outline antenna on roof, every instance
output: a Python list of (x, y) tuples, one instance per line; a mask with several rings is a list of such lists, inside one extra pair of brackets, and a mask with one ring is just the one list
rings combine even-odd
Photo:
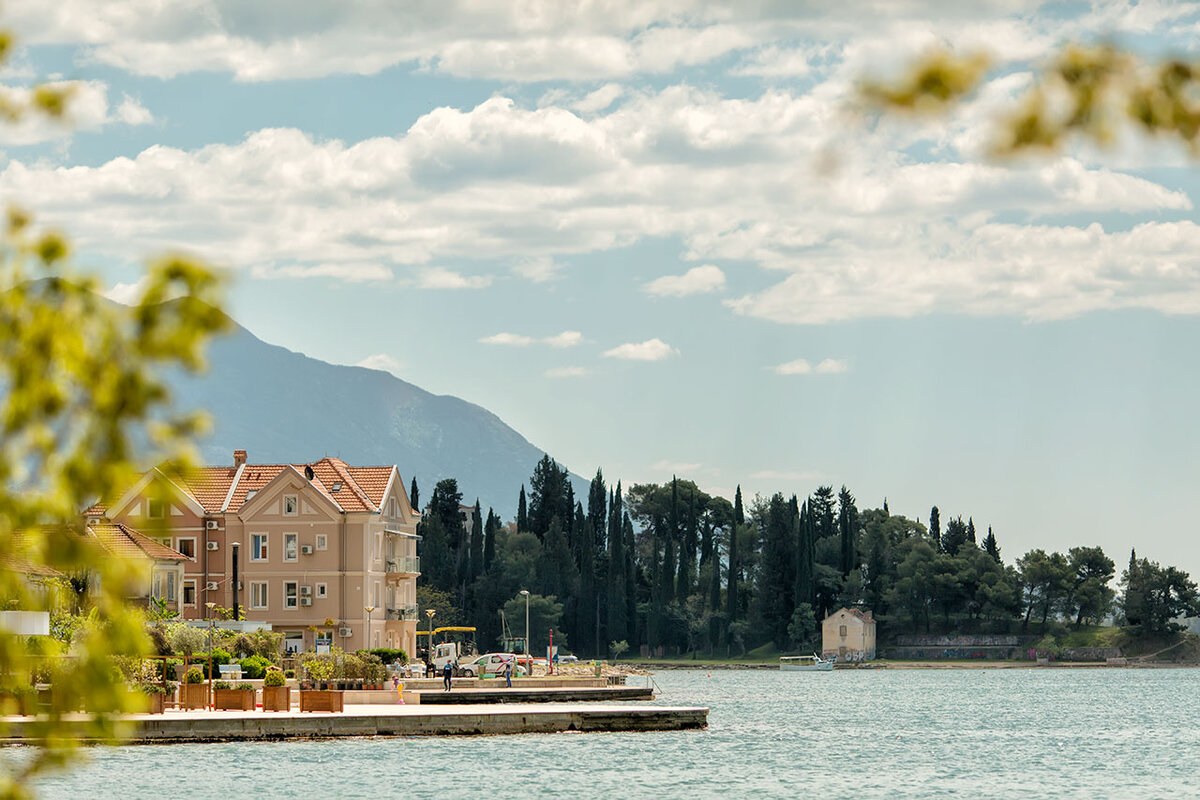
[(306, 465), (304, 469), (304, 473), (306, 478), (310, 481), (314, 479), (315, 475), (314, 471), (310, 465)]

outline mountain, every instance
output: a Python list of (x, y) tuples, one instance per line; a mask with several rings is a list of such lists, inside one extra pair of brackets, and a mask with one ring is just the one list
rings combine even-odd
[[(215, 428), (199, 445), (207, 464), (232, 463), (234, 449), (247, 449), (251, 463), (294, 462), (337, 456), (353, 465), (397, 464), (407, 487), (416, 475), (422, 505), (427, 502), (438, 479), (455, 477), (468, 505), (479, 498), (485, 514), (490, 505), (505, 519), (514, 519), (519, 489), (544, 453), (488, 410), (453, 396), (435, 395), (383, 371), (326, 363), (263, 341), (236, 324), (232, 333), (215, 339), (209, 349), (209, 368), (205, 374), (171, 379), (177, 407), (203, 409), (211, 415)], [(586, 481), (573, 475), (577, 496), (586, 496)]]

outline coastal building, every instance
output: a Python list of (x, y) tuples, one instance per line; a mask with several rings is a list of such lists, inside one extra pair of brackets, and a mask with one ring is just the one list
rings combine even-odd
[(237, 604), (247, 620), (269, 623), (274, 631), (284, 633), (286, 650), (325, 649), (334, 645), (349, 651), (380, 646), (416, 651), (416, 579), (420, 573), (415, 514), (396, 466), (355, 467), (328, 456), (312, 463), (251, 464), (245, 450), (236, 450), (231, 465), (202, 467), (183, 476), (158, 469), (147, 472), (116, 502), (96, 504), (84, 512), (88, 524), (111, 523), (140, 531), (183, 556), (176, 601), (184, 619), (206, 619)]
[(874, 659), (876, 654), (876, 623), (870, 610), (862, 610), (854, 608), (842, 608), (829, 614), (822, 624), (822, 654), (825, 659), (835, 658), (839, 661), (860, 661)]

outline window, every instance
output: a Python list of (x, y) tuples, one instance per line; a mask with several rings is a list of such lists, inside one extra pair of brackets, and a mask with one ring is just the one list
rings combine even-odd
[(196, 557), (196, 541), (195, 537), (188, 537), (186, 538), (177, 538), (175, 550), (194, 561)]
[(335, 493), (341, 490), (343, 486), (343, 481), (335, 481), (331, 487), (331, 492)]
[(328, 596), (327, 587), (327, 583), (316, 583), (315, 588), (316, 598), (325, 598)]
[(298, 606), (298, 583), (295, 581), (285, 581), (283, 584), (283, 605), (284, 609), (296, 609)]
[(373, 555), (374, 560), (379, 560), (380, 556), (382, 541), (382, 534), (378, 533), (375, 534)]
[(264, 581), (260, 582), (250, 582), (250, 607), (253, 609), (268, 609), (268, 583)]
[(182, 597), (183, 605), (188, 606), (196, 606), (196, 580), (184, 580), (182, 590)]
[(268, 560), (268, 535), (265, 533), (256, 533), (251, 536), (251, 544), (250, 561), (264, 561)]
[(298, 555), (298, 534), (294, 533), (284, 533), (283, 536), (284, 549), (283, 554), (283, 560), (292, 562), (297, 561)]
[(381, 583), (375, 580), (373, 590), (373, 603), (376, 608), (382, 607)]
[(164, 518), (164, 504), (162, 500), (149, 499), (147, 503), (147, 516), (150, 518)]
[(294, 495), (288, 495), (283, 497), (283, 515), (296, 515), (298, 512), (298, 497)]
[(156, 598), (171, 603), (176, 602), (176, 586), (177, 574), (173, 571), (160, 571), (154, 573), (152, 588), (152, 595)]
[(316, 548), (318, 550), (327, 550), (327, 534), (317, 534), (315, 538)]
[(839, 634), (840, 638), (846, 638), (847, 634), (847, 626), (842, 624), (839, 628)]

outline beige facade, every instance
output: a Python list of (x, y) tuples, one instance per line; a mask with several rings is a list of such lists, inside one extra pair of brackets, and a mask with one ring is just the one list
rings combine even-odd
[[(335, 645), (348, 651), (385, 646), (416, 652), (416, 580), (420, 571), (414, 514), (397, 467), (353, 467), (331, 457), (309, 464), (248, 464), (244, 450), (235, 452), (232, 467), (206, 467), (181, 479), (153, 470), (113, 505), (89, 508), (87, 516), (122, 522), (145, 531), (187, 556), (179, 594), (179, 606), (186, 619), (208, 618), (208, 602), (228, 609), (234, 605), (233, 560), (237, 552), (238, 602), (246, 620), (265, 622), (284, 634), (287, 650), (307, 650)], [(165, 482), (172, 502), (160, 504), (150, 502), (151, 481)]]
[(839, 661), (861, 661), (876, 658), (876, 624), (871, 611), (848, 608), (843, 608), (828, 615), (822, 624), (822, 657), (828, 659), (835, 658)]

